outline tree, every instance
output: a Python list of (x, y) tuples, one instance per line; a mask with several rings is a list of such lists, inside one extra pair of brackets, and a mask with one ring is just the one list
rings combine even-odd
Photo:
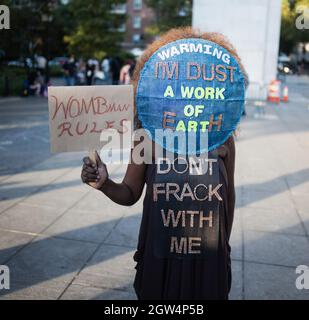
[(69, 52), (77, 56), (82, 56), (85, 58), (95, 57), (93, 58), (101, 59), (106, 55), (118, 54), (119, 44), (123, 38), (123, 34), (117, 30), (125, 23), (125, 15), (118, 13), (114, 10), (117, 5), (125, 4), (126, 0), (72, 0), (67, 4), (70, 17), (73, 21), (71, 28), (71, 30), (66, 30), (67, 32), (64, 39), (68, 46)]
[(24, 57), (32, 57), (36, 54), (47, 56), (54, 56), (58, 54), (62, 54), (64, 50), (63, 37), (63, 23), (67, 21), (61, 18), (59, 14), (63, 6), (60, 1), (54, 0), (43, 1), (39, 0), (26, 1), (19, 5), (14, 0), (3, 0), (2, 3), (7, 5), (10, 9), (10, 30), (1, 30), (0, 45), (0, 50), (5, 51), (5, 59), (9, 60)]
[(191, 25), (192, 15), (192, 0), (181, 0), (177, 1), (171, 0), (146, 0), (146, 5), (154, 10), (155, 14), (155, 23), (147, 29), (148, 34), (154, 36), (167, 31), (172, 28)]
[(297, 29), (296, 24), (296, 20), (300, 14), (296, 11), (300, 6), (309, 7), (309, 0), (283, 0), (282, 3), (281, 27), (280, 42), (280, 51), (281, 51), (287, 54), (291, 53), (296, 44), (300, 42), (309, 42), (309, 32), (305, 29), (301, 30)]

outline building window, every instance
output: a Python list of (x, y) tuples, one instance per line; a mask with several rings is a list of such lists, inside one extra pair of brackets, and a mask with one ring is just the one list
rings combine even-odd
[(136, 29), (137, 29), (141, 28), (141, 17), (139, 16), (134, 16), (133, 19), (133, 28)]
[(140, 42), (141, 38), (140, 34), (133, 34), (132, 40), (135, 44), (136, 43)]
[(125, 32), (126, 31), (126, 27), (125, 23), (124, 23), (120, 25), (117, 30), (119, 32)]
[(127, 4), (115, 4), (117, 5), (112, 5), (112, 9), (111, 12), (115, 14), (125, 14), (127, 10), (126, 5)]
[(142, 8), (142, 0), (133, 0), (133, 9), (136, 10), (141, 10)]

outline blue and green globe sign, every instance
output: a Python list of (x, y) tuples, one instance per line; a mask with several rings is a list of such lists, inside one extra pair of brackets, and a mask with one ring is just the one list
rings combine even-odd
[[(244, 105), (245, 79), (236, 60), (227, 50), (215, 43), (197, 38), (188, 38), (179, 40), (166, 44), (156, 51), (145, 64), (141, 72), (136, 95), (136, 108), (143, 128), (147, 130), (153, 140), (164, 148), (171, 152), (191, 155), (195, 153), (200, 154), (213, 150), (224, 143), (236, 128), (243, 112)], [(166, 139), (162, 139), (162, 132), (168, 131), (167, 135), (178, 134), (183, 137), (195, 137), (195, 143), (184, 143), (166, 144)]]

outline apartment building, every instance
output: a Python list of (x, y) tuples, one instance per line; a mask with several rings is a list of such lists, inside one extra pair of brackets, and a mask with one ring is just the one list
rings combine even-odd
[(126, 5), (122, 6), (122, 10), (125, 10), (127, 17), (126, 23), (123, 27), (125, 34), (125, 39), (123, 43), (123, 47), (128, 50), (136, 48), (144, 49), (153, 39), (153, 38), (146, 34), (146, 28), (154, 21), (155, 17), (154, 13), (152, 9), (146, 6), (145, 1), (141, 0), (127, 0)]

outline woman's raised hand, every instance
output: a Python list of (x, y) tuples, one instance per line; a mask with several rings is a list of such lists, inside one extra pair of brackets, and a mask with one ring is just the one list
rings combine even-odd
[(88, 157), (83, 158), (83, 165), (81, 174), (81, 178), (83, 182), (93, 187), (94, 188), (99, 190), (107, 180), (108, 178), (108, 172), (105, 164), (103, 163), (98, 154), (96, 150), (95, 153), (95, 162), (93, 161)]

